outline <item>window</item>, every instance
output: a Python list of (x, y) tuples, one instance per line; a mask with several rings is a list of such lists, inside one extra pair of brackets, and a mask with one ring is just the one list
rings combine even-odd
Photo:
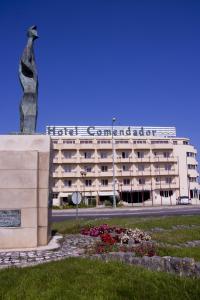
[(69, 165), (65, 165), (63, 166), (64, 172), (71, 172), (71, 166)]
[(90, 166), (84, 166), (84, 171), (87, 172), (92, 172), (92, 167)]
[(188, 141), (183, 141), (183, 142), (184, 145), (188, 145), (189, 144)]
[(108, 186), (108, 179), (103, 179), (101, 180), (102, 186)]
[(75, 140), (63, 140), (63, 144), (74, 144), (75, 142)]
[(156, 183), (160, 183), (160, 178), (158, 177), (156, 177)]
[(58, 142), (58, 140), (53, 140), (53, 144), (57, 144)]
[(67, 159), (72, 157), (72, 155), (71, 151), (64, 151), (63, 154), (64, 158), (66, 158)]
[(138, 180), (139, 184), (145, 184), (145, 178), (139, 178)]
[(53, 158), (56, 160), (58, 160), (58, 151), (53, 151)]
[(169, 170), (167, 171), (171, 170), (171, 165), (169, 164), (165, 164), (165, 170)]
[(124, 179), (123, 182), (124, 185), (130, 185), (130, 179)]
[(193, 198), (198, 198), (198, 190), (196, 189), (192, 190), (190, 190), (190, 196), (191, 200)]
[(127, 140), (116, 140), (115, 143), (118, 144), (128, 144), (130, 142)]
[(153, 140), (152, 139), (151, 144), (168, 144), (169, 142), (170, 141), (160, 140)]
[(57, 188), (59, 184), (59, 180), (54, 180), (53, 179), (52, 184), (55, 188)]
[(144, 140), (136, 140), (138, 141), (133, 141), (133, 144), (146, 144), (146, 141)]
[(197, 177), (189, 177), (189, 181), (192, 182), (197, 182)]
[(92, 186), (92, 180), (90, 179), (86, 179), (85, 182), (85, 186)]
[(106, 152), (101, 152), (100, 155), (101, 158), (107, 158), (108, 157), (108, 153)]
[(92, 153), (90, 152), (84, 152), (84, 158), (88, 159), (92, 158)]
[(169, 197), (173, 195), (173, 191), (171, 190), (164, 190), (160, 191), (160, 196), (163, 197)]
[(56, 165), (55, 164), (52, 168), (52, 172), (58, 173), (59, 171), (59, 167)]
[(188, 164), (188, 169), (196, 169), (196, 165)]
[(97, 143), (100, 144), (110, 144), (112, 142), (109, 140), (98, 140)]
[(170, 157), (170, 153), (168, 152), (163, 152), (164, 159), (165, 158), (169, 158)]
[(107, 172), (108, 171), (108, 167), (106, 166), (101, 166), (101, 171), (103, 172)]
[(64, 180), (64, 186), (69, 187), (71, 187), (72, 183), (72, 181), (70, 180)]
[(166, 177), (165, 180), (166, 184), (168, 184), (172, 183), (172, 178), (170, 177)]
[(139, 164), (138, 167), (138, 171), (144, 171), (145, 168), (143, 164)]
[(138, 151), (137, 154), (138, 159), (139, 158), (143, 158), (144, 156), (144, 152)]
[(52, 198), (55, 198), (53, 199), (58, 198), (58, 193), (52, 193)]
[(80, 140), (80, 144), (92, 144), (93, 141), (91, 140)]
[(173, 144), (176, 145), (177, 145), (177, 141), (173, 141)]
[(187, 152), (187, 157), (195, 157), (195, 153), (191, 152)]
[(122, 154), (122, 158), (124, 158), (124, 159), (129, 157), (129, 153), (126, 151), (127, 152), (123, 151)]
[(127, 165), (123, 165), (122, 168), (123, 171), (129, 171), (129, 166)]

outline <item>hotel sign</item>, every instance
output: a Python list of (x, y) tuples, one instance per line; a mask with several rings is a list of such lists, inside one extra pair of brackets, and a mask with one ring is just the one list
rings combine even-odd
[(112, 135), (120, 137), (143, 137), (141, 136), (150, 137), (176, 137), (176, 127), (155, 127), (133, 126), (114, 126), (112, 131), (112, 126), (46, 126), (46, 134), (53, 136), (70, 136), (77, 137), (75, 136), (94, 137), (101, 137), (112, 136)]

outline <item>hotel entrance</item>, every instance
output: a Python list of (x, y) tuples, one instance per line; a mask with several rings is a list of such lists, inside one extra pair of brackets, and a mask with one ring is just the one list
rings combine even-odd
[(151, 192), (149, 191), (123, 191), (121, 194), (121, 201), (131, 204), (144, 204), (145, 201), (147, 201), (151, 200)]

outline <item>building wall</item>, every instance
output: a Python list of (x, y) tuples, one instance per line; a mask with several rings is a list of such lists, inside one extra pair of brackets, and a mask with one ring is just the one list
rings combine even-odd
[[(131, 193), (132, 197), (136, 197), (135, 193), (149, 191), (149, 199), (140, 202), (139, 205), (165, 205), (176, 204), (176, 199), (180, 196), (190, 196), (190, 190), (198, 190), (199, 186), (197, 180), (198, 175), (196, 155), (197, 151), (192, 145), (189, 145), (189, 140), (184, 138), (150, 137), (117, 137), (114, 137), (114, 156), (115, 174), (116, 182), (115, 186), (117, 195), (122, 196)], [(111, 137), (106, 137), (60, 136), (52, 136), (52, 156), (51, 171), (52, 177), (51, 182), (54, 204), (59, 204), (62, 199), (69, 196), (75, 191), (80, 191), (85, 197), (96, 197), (98, 202), (100, 196), (111, 196), (113, 189), (112, 146), (112, 141)], [(193, 204), (199, 204), (198, 196), (195, 191), (193, 200)]]

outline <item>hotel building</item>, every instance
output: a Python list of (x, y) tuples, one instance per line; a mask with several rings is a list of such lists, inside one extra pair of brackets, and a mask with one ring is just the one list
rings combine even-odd
[[(104, 126), (46, 126), (46, 134), (51, 135), (52, 142), (51, 175), (51, 186), (53, 205), (60, 205), (64, 202), (69, 202), (73, 192), (80, 191), (86, 203), (100, 205), (104, 204), (105, 200), (112, 200), (114, 184), (115, 184), (116, 198), (121, 201), (126, 205), (141, 206), (168, 205), (176, 205), (178, 197), (183, 196), (188, 196), (191, 200), (192, 204), (200, 204), (199, 195), (199, 189), (197, 164), (197, 150), (190, 143), (189, 138), (180, 138), (176, 136), (176, 129), (173, 127), (162, 127)], [(113, 170), (114, 172), (114, 182), (113, 179)]]

